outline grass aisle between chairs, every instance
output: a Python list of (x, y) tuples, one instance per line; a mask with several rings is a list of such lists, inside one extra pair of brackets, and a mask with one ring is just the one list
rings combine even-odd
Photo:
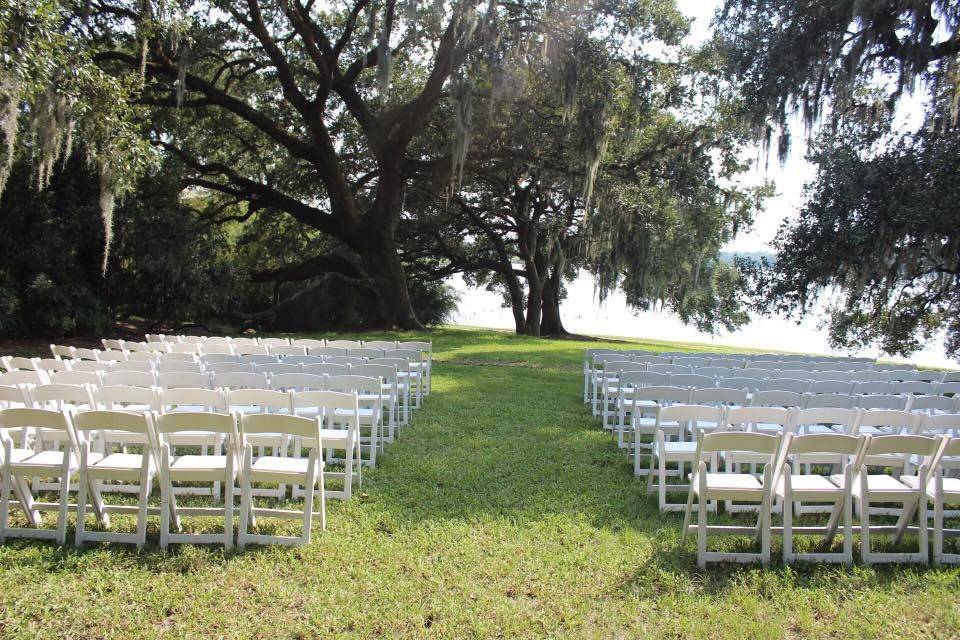
[(180, 546), (165, 555), (156, 548), (157, 522), (151, 521), (146, 550), (140, 555), (123, 546), (92, 545), (80, 552), (33, 541), (16, 541), (0, 547), (0, 635), (7, 637), (329, 637), (335, 635), (433, 637), (610, 637), (673, 636), (781, 638), (785, 636), (924, 637), (953, 635), (960, 626), (960, 569), (845, 568), (826, 566), (721, 567), (702, 572), (696, 568), (693, 543), (678, 549), (680, 514), (658, 514), (656, 502), (582, 405), (579, 366), (586, 343), (520, 338), (488, 331), (445, 330), (431, 335), (436, 355), (434, 391), (375, 471), (364, 470), (364, 486), (351, 503), (330, 502), (327, 532), (314, 531), (314, 543), (304, 548), (257, 547), (225, 556), (220, 548)]

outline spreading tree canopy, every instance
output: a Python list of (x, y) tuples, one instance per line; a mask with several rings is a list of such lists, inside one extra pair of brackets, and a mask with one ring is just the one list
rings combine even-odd
[[(716, 45), (723, 53), (729, 78), (741, 88), (755, 137), (776, 146), (782, 159), (789, 152), (791, 116), (799, 116), (804, 121), (818, 175), (806, 191), (806, 200), (797, 220), (784, 224), (776, 240), (777, 261), (759, 274), (760, 298), (768, 310), (810, 312), (822, 294), (830, 294), (830, 337), (837, 347), (861, 347), (875, 343), (888, 353), (908, 355), (944, 327), (948, 332), (948, 352), (960, 353), (960, 327), (955, 320), (960, 298), (957, 276), (960, 263), (960, 229), (956, 222), (958, 119), (960, 100), (960, 2), (945, 0), (896, 1), (728, 0), (716, 17)], [(924, 111), (919, 124), (910, 124), (898, 110), (907, 97)]]

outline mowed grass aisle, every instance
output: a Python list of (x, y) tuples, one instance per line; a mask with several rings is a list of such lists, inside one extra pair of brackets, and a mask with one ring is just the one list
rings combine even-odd
[(0, 635), (7, 637), (378, 637), (770, 637), (802, 636), (901, 637), (957, 636), (960, 625), (960, 570), (807, 566), (799, 568), (726, 567), (701, 571), (696, 568), (693, 543), (678, 547), (680, 514), (660, 515), (627, 463), (581, 403), (580, 361), (584, 342), (528, 340), (494, 332), (447, 330), (431, 335), (437, 354), (433, 394), (375, 471), (365, 474), (362, 494), (347, 504), (329, 503), (328, 528), (304, 548), (254, 547), (240, 554), (207, 547), (181, 546), (164, 555), (152, 543), (140, 555), (125, 547), (93, 545), (79, 552), (33, 541), (16, 541), (0, 547)]

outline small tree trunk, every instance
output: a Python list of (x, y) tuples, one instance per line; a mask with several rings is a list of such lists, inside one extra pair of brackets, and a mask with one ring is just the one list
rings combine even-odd
[(529, 279), (529, 288), (527, 300), (527, 307), (526, 324), (527, 334), (533, 336), (541, 336), (541, 322), (543, 295), (543, 290), (538, 278), (533, 277)]
[(562, 281), (560, 269), (555, 268), (553, 272), (543, 287), (542, 306), (541, 335), (569, 335), (563, 324), (560, 313), (560, 292)]

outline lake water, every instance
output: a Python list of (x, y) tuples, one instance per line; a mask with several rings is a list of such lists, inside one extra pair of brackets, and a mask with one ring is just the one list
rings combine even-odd
[[(746, 326), (735, 332), (726, 332), (713, 336), (683, 324), (674, 314), (663, 312), (636, 312), (628, 308), (622, 295), (612, 295), (602, 304), (596, 299), (593, 282), (589, 277), (581, 276), (568, 285), (568, 296), (562, 304), (561, 313), (565, 327), (573, 333), (600, 336), (614, 336), (687, 341), (764, 349), (830, 354), (877, 357), (880, 352), (873, 350), (845, 354), (829, 349), (825, 330), (818, 329), (819, 319), (810, 317), (800, 323), (781, 317), (756, 317)], [(449, 280), (461, 296), (459, 307), (453, 319), (454, 324), (469, 326), (514, 329), (511, 311), (502, 307), (502, 297), (484, 290), (468, 288), (460, 277)], [(909, 359), (920, 365), (955, 368), (960, 369), (960, 363), (944, 357), (942, 341), (938, 340)]]

